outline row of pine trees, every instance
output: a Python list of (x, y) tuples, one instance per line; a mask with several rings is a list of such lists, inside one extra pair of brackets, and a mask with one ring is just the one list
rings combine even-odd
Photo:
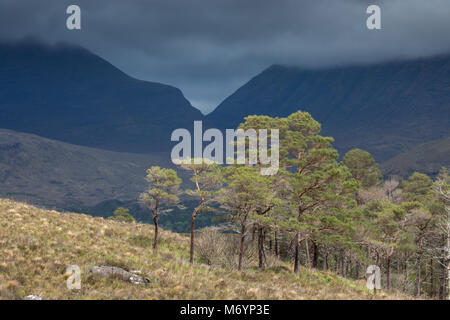
[[(240, 126), (243, 130), (279, 128), (280, 169), (277, 174), (270, 176), (259, 175), (262, 164), (221, 166), (205, 159), (196, 165), (193, 161), (180, 163), (180, 167), (191, 174), (192, 188), (182, 192), (199, 201), (191, 216), (190, 261), (194, 262), (195, 236), (195, 220), (198, 214), (216, 211), (223, 213), (239, 242), (238, 270), (243, 268), (242, 260), (250, 238), (257, 242), (259, 268), (264, 269), (268, 252), (291, 262), (293, 272), (300, 273), (302, 268), (317, 268), (335, 271), (345, 277), (364, 280), (367, 265), (377, 265), (382, 269), (384, 290), (394, 288), (413, 295), (445, 299), (449, 297), (450, 265), (450, 176), (444, 167), (434, 181), (425, 174), (415, 173), (404, 181), (394, 177), (384, 180), (376, 163), (369, 153), (359, 149), (350, 150), (340, 162), (338, 153), (332, 146), (333, 138), (320, 136), (321, 125), (307, 113), (299, 111), (284, 118), (274, 118), (266, 116), (248, 116)], [(155, 228), (153, 248), (158, 249), (158, 218), (163, 211), (179, 201), (181, 180), (174, 170), (155, 166), (147, 170), (147, 178), (151, 188), (139, 197), (151, 212)]]

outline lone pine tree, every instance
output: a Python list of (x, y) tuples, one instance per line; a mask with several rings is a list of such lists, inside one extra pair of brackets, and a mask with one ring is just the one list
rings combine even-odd
[(148, 207), (152, 215), (152, 219), (154, 224), (154, 238), (153, 247), (156, 251), (158, 243), (158, 220), (159, 216), (162, 211), (161, 209), (167, 206), (176, 204), (179, 200), (178, 196), (176, 195), (182, 181), (174, 170), (162, 168), (158, 166), (153, 166), (147, 170), (146, 180), (150, 183), (150, 189), (140, 195), (140, 201)]
[(194, 259), (194, 244), (195, 224), (195, 220), (198, 214), (203, 211), (212, 211), (215, 209), (209, 206), (209, 205), (216, 200), (216, 196), (223, 183), (223, 179), (219, 165), (211, 160), (205, 159), (195, 159), (191, 158), (189, 159), (181, 160), (179, 163), (182, 169), (189, 171), (192, 176), (191, 180), (194, 184), (194, 188), (185, 191), (186, 194), (200, 201), (199, 203), (194, 209), (191, 218), (190, 245), (190, 263), (193, 263)]

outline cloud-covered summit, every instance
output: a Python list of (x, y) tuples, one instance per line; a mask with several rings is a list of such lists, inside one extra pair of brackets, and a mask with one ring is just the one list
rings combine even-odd
[[(81, 45), (100, 55), (129, 74), (142, 79), (167, 83), (181, 88), (191, 103), (206, 112), (212, 110), (218, 103), (257, 73), (272, 64), (283, 64), (312, 68), (340, 65), (371, 63), (387, 60), (433, 55), (450, 52), (450, 2), (446, 0), (391, 0), (387, 1), (343, 0), (282, 0), (276, 1), (254, 0), (149, 0), (112, 1), (108, 0), (55, 1), (51, 0), (2, 0), (0, 4), (0, 40), (13, 40), (32, 35), (49, 42), (62, 41)], [(69, 4), (78, 4), (82, 11), (82, 31), (70, 31), (65, 28), (66, 9)], [(369, 4), (379, 4), (382, 11), (382, 30), (369, 31), (366, 27), (366, 9)]]

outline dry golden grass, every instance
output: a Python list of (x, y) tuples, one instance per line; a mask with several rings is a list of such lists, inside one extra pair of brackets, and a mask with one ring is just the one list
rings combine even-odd
[[(165, 231), (162, 232), (159, 252), (155, 254), (150, 246), (153, 232), (151, 225), (122, 223), (86, 215), (43, 210), (26, 204), (0, 199), (0, 299), (20, 299), (29, 294), (41, 296), (45, 299), (375, 299), (404, 299), (408, 297), (393, 293), (382, 293), (376, 296), (367, 291), (362, 281), (353, 281), (342, 278), (330, 272), (315, 271), (303, 269), (301, 276), (296, 276), (288, 271), (263, 271), (249, 270), (240, 272), (208, 267), (200, 264), (192, 266), (187, 263), (188, 255), (188, 239), (181, 235)], [(115, 265), (130, 270), (140, 270), (142, 274), (150, 279), (150, 283), (145, 285), (133, 285), (117, 279), (99, 278), (86, 273), (92, 266), (104, 264)], [(68, 265), (77, 265), (82, 269), (81, 290), (68, 290), (66, 284), (67, 279), (66, 270)]]

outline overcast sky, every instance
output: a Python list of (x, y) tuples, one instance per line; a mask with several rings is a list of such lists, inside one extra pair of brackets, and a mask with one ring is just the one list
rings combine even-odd
[[(227, 0), (9, 0), (0, 0), (0, 40), (20, 39), (26, 36), (36, 36), (51, 43), (62, 41), (79, 44), (98, 54), (130, 75), (141, 79), (169, 84), (180, 88), (193, 105), (208, 113), (223, 100), (251, 78), (272, 64), (294, 65), (311, 68), (351, 64), (372, 63), (387, 60), (426, 56), (450, 52), (450, 0)], [(68, 31), (66, 27), (66, 7), (71, 4), (80, 5), (82, 13), (82, 31)], [(382, 30), (367, 30), (366, 25), (368, 4), (378, 4), (381, 8)]]

